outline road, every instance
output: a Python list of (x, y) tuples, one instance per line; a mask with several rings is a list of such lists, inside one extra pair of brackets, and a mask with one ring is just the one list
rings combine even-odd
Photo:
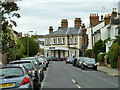
[(49, 66), (46, 72), (45, 73), (45, 77), (42, 83), (42, 87), (41, 88), (69, 88), (117, 88), (118, 86), (118, 77), (113, 76), (97, 71), (89, 70), (91, 69), (86, 70), (82, 70), (79, 68), (74, 67), (70, 64), (66, 64), (65, 62), (57, 62), (53, 61), (51, 62), (50, 62)]

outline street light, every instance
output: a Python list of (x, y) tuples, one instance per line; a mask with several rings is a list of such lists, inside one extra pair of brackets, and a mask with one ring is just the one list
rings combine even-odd
[(29, 32), (33, 33), (32, 32), (34, 31), (28, 31), (28, 35), (27, 46), (27, 56), (29, 56)]

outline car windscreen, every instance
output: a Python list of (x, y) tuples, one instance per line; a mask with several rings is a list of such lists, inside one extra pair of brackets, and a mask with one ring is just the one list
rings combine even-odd
[(83, 60), (86, 62), (89, 63), (95, 63), (95, 59), (87, 58)]
[(75, 60), (71, 57), (68, 57), (68, 60)]
[(4, 67), (0, 68), (0, 70), (1, 74), (0, 72), (0, 78), (11, 78), (23, 76), (24, 74), (23, 70), (21, 68), (13, 67)]
[(12, 64), (22, 64), (27, 70), (28, 71), (35, 69), (34, 68), (31, 62), (15, 62)]

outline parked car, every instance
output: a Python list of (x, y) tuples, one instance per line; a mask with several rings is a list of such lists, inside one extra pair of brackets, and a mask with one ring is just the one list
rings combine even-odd
[(34, 61), (30, 60), (19, 60), (15, 61), (9, 62), (9, 64), (22, 64), (24, 67), (25, 65), (25, 67), (30, 75), (32, 72), (34, 75), (33, 84), (33, 88), (34, 86), (35, 90), (39, 90), (41, 86), (40, 78), (38, 70), (36, 68)]
[(10, 89), (11, 90), (15, 90), (13, 89), (18, 90), (32, 90), (33, 88), (33, 83), (31, 78), (28, 74), (25, 68), (23, 67), (25, 66), (23, 66), (19, 64), (20, 65), (12, 65), (14, 66), (10, 65), (4, 66), (0, 66), (0, 71), (3, 73), (0, 73), (0, 88), (2, 88), (2, 90), (6, 89), (9, 90)]
[(72, 64), (74, 59), (72, 58), (74, 57), (68, 57), (66, 61), (66, 64), (70, 63), (71, 64)]
[(56, 56), (52, 56), (50, 57), (51, 61), (59, 61), (59, 58), (55, 57)]
[(76, 58), (74, 58), (73, 62), (73, 66), (76, 66), (76, 63), (78, 59)]
[(61, 61), (66, 60), (66, 58), (65, 57), (61, 57), (60, 60)]
[(45, 71), (47, 69), (46, 65), (46, 61), (45, 63), (44, 58), (40, 58), (40, 56), (38, 59), (42, 66)]
[(44, 71), (43, 73), (44, 70), (38, 59), (38, 57), (28, 57), (26, 58), (21, 58), (21, 60), (32, 60), (35, 64), (35, 66), (38, 71), (40, 78), (40, 82), (41, 80), (41, 83), (44, 78)]
[(86, 57), (78, 57), (76, 63), (76, 67), (80, 68), (82, 63)]
[(49, 62), (48, 58), (44, 58), (44, 60), (46, 63), (46, 67), (48, 67), (49, 63)]
[(97, 63), (96, 63), (94, 58), (84, 58), (84, 59), (81, 64), (81, 69), (84, 70), (87, 68), (90, 68), (97, 71)]

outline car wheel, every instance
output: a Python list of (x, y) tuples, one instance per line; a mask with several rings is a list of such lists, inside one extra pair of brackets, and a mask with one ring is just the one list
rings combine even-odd
[(47, 69), (45, 66), (44, 70), (46, 71)]
[(97, 71), (97, 67), (94, 67), (94, 70)]
[(85, 68), (83, 64), (81, 67), (82, 70), (85, 70)]

